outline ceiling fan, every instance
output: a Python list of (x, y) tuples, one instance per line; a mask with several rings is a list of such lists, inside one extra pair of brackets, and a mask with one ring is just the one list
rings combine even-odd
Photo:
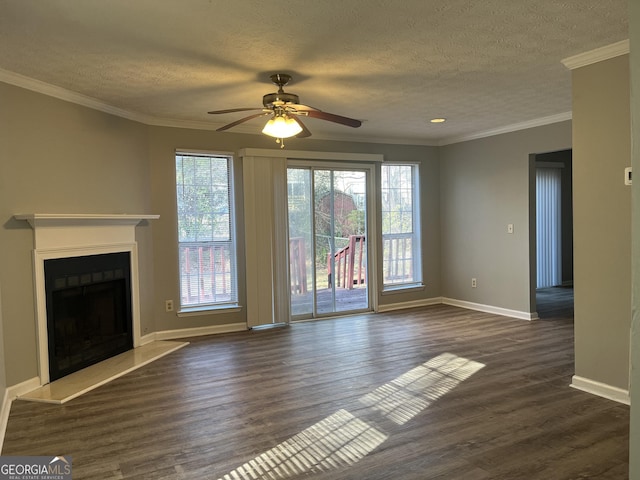
[(308, 137), (312, 135), (300, 118), (302, 116), (320, 119), (356, 128), (361, 127), (362, 121), (322, 111), (316, 108), (299, 103), (298, 95), (286, 92), (282, 89), (290, 82), (292, 77), (288, 74), (278, 73), (270, 76), (271, 81), (278, 87), (278, 91), (274, 93), (269, 93), (263, 96), (263, 108), (238, 108), (212, 111), (208, 114), (222, 114), (246, 111), (261, 111), (242, 118), (217, 129), (216, 131), (224, 131), (250, 120), (262, 116), (271, 116), (261, 133), (277, 138), (276, 141), (284, 147), (283, 139), (295, 136), (299, 138)]

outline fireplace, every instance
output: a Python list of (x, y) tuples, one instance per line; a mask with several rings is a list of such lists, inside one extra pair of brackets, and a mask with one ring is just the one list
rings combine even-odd
[(130, 252), (48, 259), (44, 261), (49, 365), (49, 376), (52, 381), (133, 348), (131, 296)]
[(34, 230), (34, 255), (33, 259), (37, 332), (38, 374), (40, 386), (74, 371), (143, 344), (140, 322), (138, 251), (136, 239), (136, 226), (142, 222), (158, 218), (158, 215), (104, 214), (16, 214), (14, 219), (27, 221)]

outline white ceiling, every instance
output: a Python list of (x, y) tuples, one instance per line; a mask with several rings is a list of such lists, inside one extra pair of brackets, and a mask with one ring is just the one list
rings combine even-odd
[[(50, 85), (54, 95), (79, 99), (95, 106), (152, 124), (179, 124), (212, 129), (241, 118), (243, 114), (207, 115), (206, 111), (238, 107), (261, 107), (262, 95), (277, 90), (269, 80), (270, 73), (290, 73), (294, 79), (285, 90), (300, 95), (300, 102), (329, 112), (363, 120), (363, 126), (357, 130), (315, 119), (305, 120), (314, 137), (429, 144), (438, 144), (547, 118), (568, 118), (571, 107), (571, 76), (560, 60), (626, 39), (628, 0), (133, 0), (0, 0), (0, 80), (46, 91)], [(258, 118), (229, 131), (258, 133), (265, 119)], [(447, 117), (447, 123), (435, 125), (428, 122), (432, 117)]]

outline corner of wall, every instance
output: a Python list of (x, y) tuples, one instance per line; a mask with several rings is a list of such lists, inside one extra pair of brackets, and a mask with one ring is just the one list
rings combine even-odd
[(575, 375), (572, 378), (571, 387), (591, 394), (595, 395), (627, 405), (630, 405), (630, 398), (629, 391), (586, 378)]

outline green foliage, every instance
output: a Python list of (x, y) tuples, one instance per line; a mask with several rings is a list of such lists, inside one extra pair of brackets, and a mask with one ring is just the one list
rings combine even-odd
[(201, 242), (219, 240), (228, 240), (230, 236), (230, 201), (229, 176), (230, 172), (229, 159), (225, 157), (185, 156), (176, 156), (176, 167), (178, 223), (179, 242)]

